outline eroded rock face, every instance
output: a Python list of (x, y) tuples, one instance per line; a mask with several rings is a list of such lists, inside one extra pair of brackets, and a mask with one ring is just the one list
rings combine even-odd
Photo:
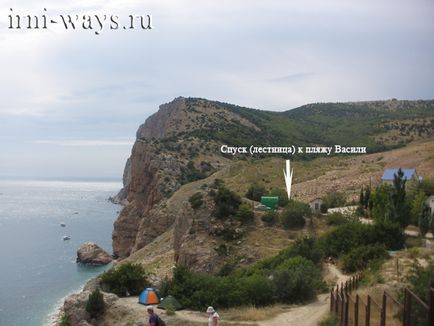
[(76, 294), (71, 295), (65, 299), (63, 310), (69, 325), (72, 326), (78, 326), (83, 321), (90, 322), (90, 315), (86, 310), (86, 306), (89, 296), (91, 292), (89, 291), (83, 291), (82, 293)]
[(112, 256), (96, 244), (91, 242), (86, 243), (82, 244), (77, 252), (77, 263), (87, 264), (92, 265), (105, 265), (109, 263), (113, 260)]
[[(67, 297), (64, 302), (63, 308), (63, 312), (70, 326), (76, 326), (95, 325), (94, 320), (92, 320), (89, 314), (86, 310), (86, 306), (91, 292), (86, 290), (85, 290), (77, 294), (73, 294)], [(102, 292), (106, 308), (108, 308), (112, 305), (119, 299), (116, 295), (109, 293)]]
[(113, 253), (115, 258), (123, 259), (147, 245), (174, 225), (179, 212), (180, 206), (175, 214), (165, 214), (163, 208), (171, 196), (180, 189), (182, 185), (208, 176), (220, 168), (224, 159), (219, 153), (218, 144), (207, 139), (201, 139), (188, 132), (201, 130), (207, 126), (212, 126), (216, 123), (222, 124), (233, 123), (251, 126), (247, 120), (219, 106), (208, 106), (201, 102), (186, 99), (181, 97), (176, 99), (172, 102), (161, 106), (159, 111), (147, 119), (137, 132), (137, 138), (124, 172), (124, 186), (117, 198), (126, 205), (115, 222), (112, 236), (113, 242)]

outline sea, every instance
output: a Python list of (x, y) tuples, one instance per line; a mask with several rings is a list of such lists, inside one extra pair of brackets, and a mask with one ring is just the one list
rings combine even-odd
[[(112, 252), (111, 237), (114, 222), (122, 206), (111, 203), (108, 198), (116, 194), (122, 186), (120, 182), (78, 181), (0, 180), (0, 326), (39, 326), (51, 325), (54, 317), (66, 296), (81, 289), (88, 280), (108, 269), (110, 265), (102, 267), (83, 266), (76, 263), (76, 252), (81, 244), (88, 241), (95, 242), (110, 253)], [(71, 240), (63, 240), (63, 236), (69, 236)], [(67, 225), (62, 228), (61, 223)]]

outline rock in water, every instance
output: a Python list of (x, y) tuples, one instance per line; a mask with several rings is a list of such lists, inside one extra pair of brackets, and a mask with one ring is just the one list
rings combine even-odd
[(87, 264), (94, 265), (105, 265), (109, 263), (113, 260), (112, 256), (100, 247), (94, 243), (90, 242), (85, 242), (87, 243), (82, 244), (77, 252), (77, 263)]

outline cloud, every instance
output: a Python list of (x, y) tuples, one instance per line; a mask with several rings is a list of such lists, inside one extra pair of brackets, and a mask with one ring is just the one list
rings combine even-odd
[[(0, 142), (4, 156), (11, 155), (11, 161), (19, 161), (19, 152), (36, 158), (41, 150), (58, 152), (60, 159), (67, 156), (73, 170), (80, 152), (92, 152), (96, 146), (110, 153), (110, 161), (95, 157), (95, 165), (118, 161), (113, 169), (121, 166), (138, 126), (161, 105), (178, 96), (194, 96), (218, 100), (249, 107), (271, 110), (287, 110), (310, 102), (368, 100), (391, 98), (420, 99), (433, 98), (432, 87), (434, 83), (434, 2), (430, 0), (405, 1), (401, 0), (329, 0), (279, 0), (261, 1), (205, 0), (201, 1), (185, 0), (80, 0), (76, 1), (48, 0), (42, 4), (33, 0), (14, 1), (5, 0), (0, 12), (0, 62), (2, 98), (0, 105), (0, 139), (14, 139), (14, 153), (7, 141)], [(19, 14), (39, 14), (45, 6), (49, 13), (153, 14), (155, 29), (151, 31), (112, 31), (105, 29), (99, 37), (90, 32), (9, 30), (6, 25), (10, 6)], [(0, 168), (16, 169), (12, 162), (7, 166), (0, 161)]]
[(303, 80), (304, 80), (315, 75), (316, 74), (310, 73), (293, 73), (295, 74), (290, 74), (288, 75), (277, 77), (270, 79), (271, 82), (284, 83), (290, 83), (297, 82)]
[(70, 147), (89, 147), (112, 146), (127, 146), (131, 147), (134, 143), (134, 140), (85, 140), (79, 139), (81, 140), (36, 140), (31, 143), (38, 144), (43, 144), (63, 146)]

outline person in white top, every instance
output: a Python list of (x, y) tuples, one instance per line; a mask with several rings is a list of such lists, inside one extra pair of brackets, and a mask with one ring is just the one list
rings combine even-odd
[(219, 318), (220, 318), (218, 314), (211, 305), (210, 307), (208, 307), (206, 312), (207, 312), (209, 317), (208, 322), (208, 326), (218, 326), (219, 322)]

